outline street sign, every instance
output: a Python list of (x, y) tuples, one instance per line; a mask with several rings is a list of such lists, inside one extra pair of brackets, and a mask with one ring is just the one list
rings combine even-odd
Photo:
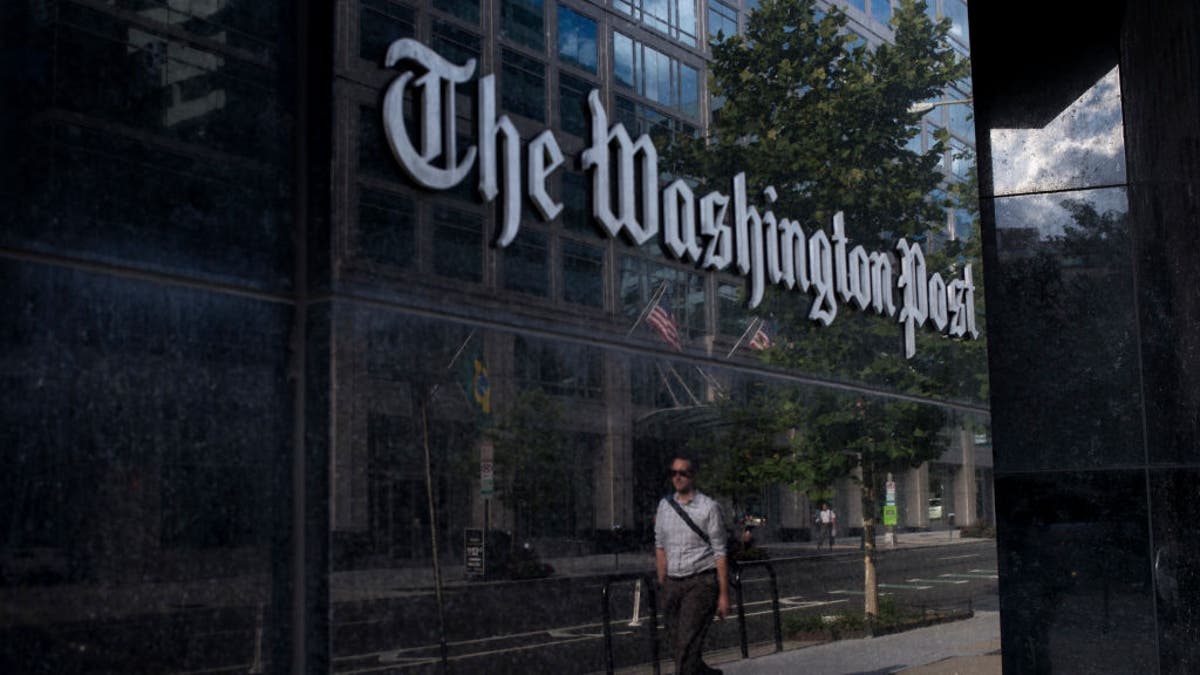
[(466, 529), (464, 533), (465, 553), (464, 557), (465, 563), (465, 572), (468, 577), (483, 577), (486, 571), (485, 562), (486, 550), (483, 529)]
[(494, 471), (494, 447), (491, 441), (483, 440), (480, 446), (481, 452), (480, 493), (482, 497), (489, 497), (493, 495), (495, 490)]
[(884, 505), (883, 514), (883, 524), (886, 526), (893, 526), (897, 525), (898, 515), (898, 508), (893, 504)]

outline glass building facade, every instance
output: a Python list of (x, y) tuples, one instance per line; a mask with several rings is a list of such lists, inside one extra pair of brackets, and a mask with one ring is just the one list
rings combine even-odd
[[(666, 463), (680, 450), (702, 456), (730, 516), (765, 519), (768, 539), (796, 542), (812, 536), (811, 495), (831, 499), (852, 530), (881, 513), (864, 513), (860, 484), (875, 491), (894, 472), (899, 528), (993, 525), (991, 430), (984, 340), (951, 340), (935, 330), (916, 330), (914, 357), (905, 359), (903, 329), (895, 320), (844, 308), (832, 327), (805, 320), (815, 301), (804, 293), (771, 293), (761, 308), (748, 307), (745, 275), (679, 260), (656, 243), (609, 236), (596, 222), (594, 172), (579, 158), (593, 143), (588, 93), (635, 139), (646, 135), (663, 156), (659, 188), (678, 178), (665, 159), (677, 143), (706, 138), (718, 117), (738, 106), (710, 91), (714, 44), (744, 32), (759, 3), (717, 0), (339, 0), (333, 3), (224, 0), (10, 3), (2, 11), (6, 90), (23, 92), (4, 107), (0, 292), (10, 310), (1, 330), (4, 406), (1, 666), (13, 672), (345, 671), (415, 658), (427, 667), (437, 641), (487, 640), (538, 626), (522, 615), (497, 626), (473, 615), (476, 598), (427, 590), (470, 573), (465, 540), (479, 530), (493, 556), (483, 576), (513, 573), (525, 541), (564, 571), (598, 555), (647, 556)], [(398, 72), (384, 64), (390, 44), (412, 38), (454, 64), (476, 63), (469, 80), (442, 100), (448, 147), (477, 147), (479, 82), (494, 76), (498, 109), (518, 135), (524, 175), (535, 138), (548, 129), (566, 159), (545, 183), (547, 198), (562, 209), (549, 219), (522, 195), (517, 236), (504, 246), (497, 242), (507, 203), (480, 198), (481, 164), (447, 190), (422, 189), (396, 155), (383, 101)], [(984, 326), (978, 207), (955, 195), (975, 193), (973, 83), (966, 75), (928, 98), (900, 144), (938, 167), (938, 214), (910, 237), (956, 272), (974, 262), (980, 331)], [(915, 425), (932, 440), (920, 458), (863, 472), (861, 451), (805, 431), (818, 413), (857, 415), (857, 424)], [(728, 452), (733, 447), (785, 453), (799, 439), (825, 444), (848, 468), (830, 484), (740, 484), (754, 459)], [(815, 3), (818, 14), (845, 12), (845, 49), (870, 52), (895, 42), (893, 2)], [(487, 666), (497, 672), (551, 672), (602, 665), (598, 656), (543, 651)], [(924, 11), (951, 26), (944, 49), (969, 57), (965, 1), (935, 0)], [(1095, 334), (1129, 375), (1128, 343)], [(1037, 247), (1039, 234), (1005, 230), (1015, 247)], [(804, 221), (805, 232), (831, 231), (829, 214)], [(415, 123), (423, 112), (408, 98), (397, 117)], [(879, 236), (846, 223), (851, 243)], [(459, 672), (479, 672), (480, 662), (459, 654)], [(566, 587), (545, 611), (577, 600)], [(1130, 427), (1110, 417), (1113, 434)]]

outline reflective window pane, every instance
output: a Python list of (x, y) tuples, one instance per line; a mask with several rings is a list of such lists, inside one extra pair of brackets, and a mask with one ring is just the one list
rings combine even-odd
[(501, 0), (500, 6), (501, 18), (501, 33), (507, 38), (519, 44), (538, 51), (545, 50), (545, 38), (543, 20), (543, 9), (542, 0)]
[(598, 59), (597, 54), (597, 33), (595, 21), (564, 6), (558, 6), (558, 55), (562, 61), (593, 73), (597, 70)]
[(549, 292), (549, 267), (547, 241), (544, 233), (526, 231), (503, 251), (503, 282), (506, 289), (539, 296), (547, 296)]
[(504, 108), (509, 111), (539, 121), (544, 121), (546, 96), (545, 81), (545, 66), (539, 61), (522, 55), (512, 50), (503, 49), (502, 73), (503, 81), (501, 98)]

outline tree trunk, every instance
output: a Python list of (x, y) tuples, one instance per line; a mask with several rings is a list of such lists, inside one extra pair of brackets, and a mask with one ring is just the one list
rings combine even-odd
[(863, 536), (864, 546), (864, 582), (865, 614), (870, 619), (877, 617), (879, 612), (878, 581), (875, 564), (876, 543), (875, 538), (875, 525), (876, 499), (873, 468), (865, 462), (862, 466), (863, 473), (862, 480)]

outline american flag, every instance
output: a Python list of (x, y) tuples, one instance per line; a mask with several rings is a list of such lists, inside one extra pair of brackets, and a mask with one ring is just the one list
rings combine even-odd
[(770, 337), (764, 330), (765, 322), (760, 322), (754, 335), (749, 342), (749, 347), (754, 350), (761, 351), (771, 348), (772, 344)]
[(672, 316), (663, 305), (663, 301), (668, 297), (665, 292), (654, 305), (646, 317), (646, 321), (660, 336), (664, 341), (676, 351), (682, 351), (678, 328)]

